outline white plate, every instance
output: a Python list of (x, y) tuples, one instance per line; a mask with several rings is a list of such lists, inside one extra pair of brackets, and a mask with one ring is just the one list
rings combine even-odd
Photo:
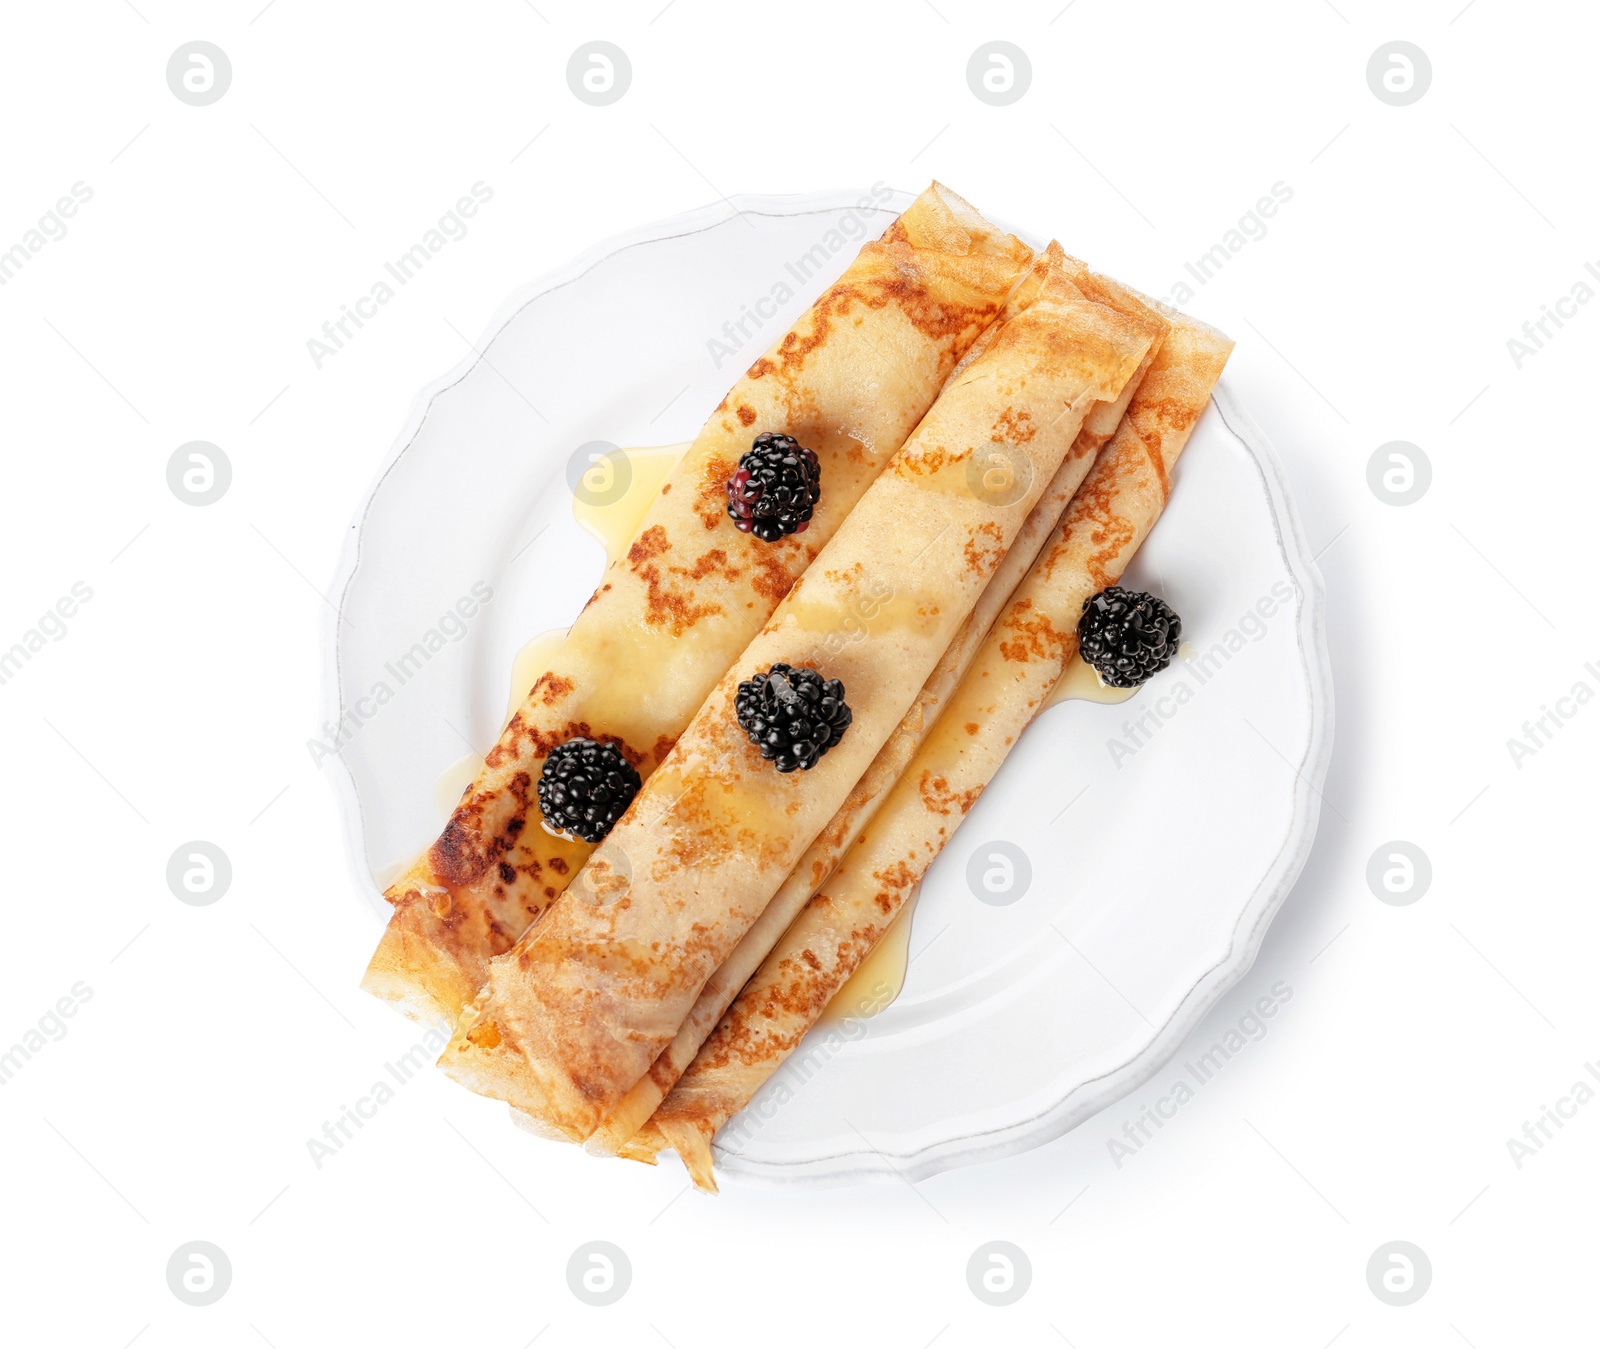
[[(1149, 1078), (1247, 967), (1310, 850), (1331, 743), (1332, 707), (1321, 585), (1271, 450), (1223, 385), (1179, 462), (1172, 501), (1127, 579), (1161, 594), (1179, 610), (1199, 661), (1178, 662), (1126, 705), (1061, 704), (1034, 724), (928, 877), (913, 922), (909, 976), (897, 1002), (844, 1036), (819, 1031), (718, 1141), (724, 1176), (809, 1183), (920, 1175), (1016, 1152), (1056, 1136)], [(899, 194), (858, 211), (865, 192), (740, 198), (618, 238), (514, 296), (491, 323), (476, 356), (424, 392), (351, 530), (330, 631), (331, 718), (345, 717), (336, 773), (360, 889), (380, 916), (388, 911), (374, 876), (428, 844), (444, 822), (433, 788), (448, 765), (493, 743), (502, 724), (513, 655), (533, 634), (569, 623), (600, 576), (602, 551), (572, 520), (565, 464), (583, 443), (658, 444), (691, 438), (734, 379), (854, 256), (864, 222), (874, 235), (912, 198)], [(997, 839), (1021, 847), (1032, 866), (1031, 887), (1004, 907), (978, 901), (966, 881), (969, 859)], [(398, 659), (420, 641), (438, 649), (402, 682)], [(829, 270), (802, 281), (797, 263), (821, 246)]]

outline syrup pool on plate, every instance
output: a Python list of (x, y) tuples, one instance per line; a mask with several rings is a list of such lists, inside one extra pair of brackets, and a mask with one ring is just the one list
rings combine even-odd
[[(626, 554), (652, 501), (692, 442), (685, 442), (663, 446), (623, 448), (608, 455), (597, 456), (580, 482), (591, 501), (574, 494), (573, 513), (578, 524), (601, 542), (606, 551), (608, 565)], [(625, 461), (628, 480), (624, 489), (614, 500), (610, 498), (620, 470), (615, 460), (619, 457)]]
[(1096, 671), (1087, 661), (1074, 656), (1062, 673), (1050, 695), (1046, 699), (1040, 711), (1068, 700), (1078, 700), (1106, 704), (1117, 704), (1127, 701), (1139, 692), (1139, 688), (1117, 688), (1102, 683)]
[(909, 949), (913, 911), (921, 888), (919, 883), (871, 951), (829, 1002), (821, 1018), (824, 1023), (837, 1024), (855, 1017), (871, 1017), (895, 1000), (903, 988), (909, 962)]

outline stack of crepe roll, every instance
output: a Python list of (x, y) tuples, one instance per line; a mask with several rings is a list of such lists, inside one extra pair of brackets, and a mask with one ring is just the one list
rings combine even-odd
[[(716, 409), (508, 725), (438, 840), (387, 893), (394, 910), (364, 985), (415, 1018), (454, 1025), (439, 1066), (474, 1091), (506, 1101), (525, 1128), (640, 1161), (675, 1148), (699, 1186), (714, 1190), (711, 1139), (778, 1068), (879, 939), (1077, 654), (1076, 624), (1086, 598), (1116, 581), (1166, 503), (1173, 466), (1232, 348), (1224, 336), (1098, 275), (1053, 244), (1039, 256), (934, 183), (738, 382)], [(733, 712), (738, 686), (783, 662), (842, 681), (854, 720), (809, 771), (779, 773), (753, 746)], [(598, 846), (555, 835), (540, 820), (536, 787), (545, 756), (574, 736), (613, 744), (644, 780), (633, 802)], [(735, 529), (726, 511), (726, 481), (757, 433), (785, 432), (818, 454), (823, 492), (809, 528), (770, 544)]]

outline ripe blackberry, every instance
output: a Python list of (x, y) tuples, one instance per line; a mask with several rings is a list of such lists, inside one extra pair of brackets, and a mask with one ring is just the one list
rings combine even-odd
[(1152, 594), (1111, 586), (1086, 600), (1077, 627), (1080, 654), (1094, 668), (1103, 684), (1118, 688), (1135, 688), (1167, 667), (1179, 651), (1182, 627), (1180, 617), (1163, 601)]
[(728, 511), (737, 528), (769, 543), (807, 529), (820, 495), (820, 466), (815, 453), (787, 434), (767, 432), (755, 437), (751, 450), (741, 456), (735, 474), (727, 481)]
[(738, 722), (765, 759), (773, 761), (780, 772), (811, 769), (838, 740), (851, 723), (852, 712), (844, 700), (844, 689), (839, 679), (825, 680), (819, 672), (808, 667), (792, 667), (780, 661), (767, 672), (740, 683), (734, 704)]
[(615, 746), (583, 738), (573, 738), (556, 747), (546, 758), (537, 788), (540, 809), (550, 827), (594, 844), (602, 841), (641, 788), (641, 777)]

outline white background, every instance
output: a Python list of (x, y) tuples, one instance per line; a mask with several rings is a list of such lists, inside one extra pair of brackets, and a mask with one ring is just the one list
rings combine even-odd
[[(1585, 307), (1518, 369), (1506, 342), (1596, 264), (1592, 67), (1599, 25), (1577, 5), (1339, 0), (1218, 4), (808, 3), (334, 5), (92, 0), (9, 10), (0, 66), (6, 144), (0, 250), (15, 244), (78, 181), (94, 195), (0, 290), (6, 495), (0, 647), (10, 646), (79, 581), (94, 595), (1, 691), (10, 895), (0, 967), (0, 1047), (22, 1038), (78, 982), (93, 994), (2, 1088), (6, 1340), (69, 1345), (600, 1344), (1026, 1344), (1521, 1345), (1589, 1339), (1600, 1101), (1586, 1105), (1519, 1168), (1506, 1144), (1600, 1060), (1594, 984), (1592, 702), (1518, 767), (1506, 742), (1581, 679), (1594, 689), (1591, 384), (1600, 306)], [(1328, 585), (1339, 725), (1317, 849), (1251, 972), (1190, 1041), (1203, 1049), (1277, 980), (1294, 993), (1264, 1038), (1120, 1169), (1107, 1150), (1138, 1102), (1115, 1106), (1048, 1148), (920, 1183), (838, 1191), (686, 1193), (676, 1170), (603, 1165), (511, 1131), (500, 1108), (425, 1074), (319, 1170), (305, 1144), (418, 1036), (356, 986), (377, 930), (351, 886), (331, 790), (304, 748), (322, 718), (321, 634), (344, 531), (419, 388), (456, 363), (508, 292), (611, 234), (729, 193), (925, 183), (934, 174), (992, 214), (1060, 236), (1072, 252), (1158, 295), (1279, 181), (1294, 197), (1190, 304), (1239, 340), (1229, 380), (1281, 452)], [(305, 344), (478, 180), (495, 193), (469, 230), (319, 371)], [(213, 840), (232, 860), (232, 889), (213, 907), (182, 906), (165, 885), (166, 859), (188, 839)], [(196, 438), (223, 446), (235, 473), (226, 497), (202, 510), (178, 502), (164, 478), (174, 448)], [(567, 1256), (590, 1238), (621, 1245), (634, 1267), (628, 1295), (598, 1310), (568, 1292)], [(633, 84), (612, 107), (586, 107), (566, 86), (567, 56), (595, 37), (629, 53)], [(968, 1255), (993, 1238), (1028, 1252), (1034, 1283), (1013, 1307), (988, 1308), (967, 1289)], [(216, 104), (188, 107), (166, 85), (168, 55), (198, 37), (229, 53), (233, 83)], [(168, 1291), (167, 1257), (194, 1238), (226, 1250), (234, 1276), (220, 1302), (194, 1309)], [(1016, 104), (988, 107), (966, 85), (968, 56), (997, 37), (1029, 53), (1033, 84)], [(1395, 37), (1427, 51), (1433, 83), (1411, 107), (1386, 106), (1367, 87), (1368, 56)], [(1391, 1308), (1368, 1290), (1368, 1256), (1396, 1238), (1428, 1252), (1433, 1282), (1414, 1306)], [(1421, 846), (1435, 875), (1418, 903), (1383, 905), (1366, 885), (1367, 858), (1393, 838)], [(1388, 506), (1367, 487), (1368, 457), (1397, 438), (1424, 448), (1434, 481), (1417, 505)]]

